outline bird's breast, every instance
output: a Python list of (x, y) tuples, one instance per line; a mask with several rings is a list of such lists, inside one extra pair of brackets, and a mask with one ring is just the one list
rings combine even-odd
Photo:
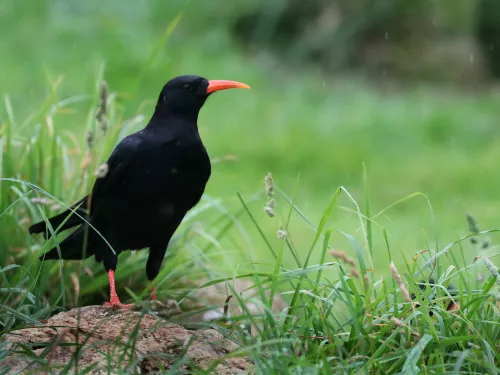
[(141, 218), (143, 224), (147, 226), (157, 220), (164, 221), (174, 217), (182, 216), (200, 200), (203, 194), (211, 173), (210, 159), (202, 143), (183, 144), (181, 139), (179, 144), (170, 142), (169, 147), (149, 147), (141, 152), (130, 164), (112, 194), (101, 200), (102, 211), (114, 217), (108, 220), (115, 220), (122, 217), (129, 217)]
[(161, 202), (167, 201), (171, 201), (175, 202), (177, 206), (188, 209), (198, 202), (202, 195), (211, 173), (211, 166), (209, 157), (203, 144), (199, 143), (188, 143), (178, 139), (172, 146), (163, 150), (161, 149), (149, 158), (149, 161), (143, 165), (142, 171), (138, 177), (141, 181), (141, 189), (146, 195), (144, 199)]
[(176, 181), (176, 185), (179, 190), (177, 195), (186, 201), (189, 206), (196, 204), (202, 195), (211, 173), (211, 166), (209, 157), (204, 147), (200, 144), (193, 147), (187, 147), (182, 154), (177, 163), (170, 164), (168, 171), (172, 177), (172, 180)]

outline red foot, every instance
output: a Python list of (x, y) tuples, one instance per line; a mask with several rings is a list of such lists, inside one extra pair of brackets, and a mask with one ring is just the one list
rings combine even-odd
[(108, 273), (109, 282), (110, 286), (110, 302), (106, 302), (103, 306), (114, 308), (112, 309), (125, 308), (130, 308), (134, 305), (130, 304), (122, 304), (116, 292), (114, 274), (114, 270), (109, 270)]
[(460, 309), (460, 305), (458, 303), (454, 303), (452, 302), (450, 306), (446, 309), (449, 311), (455, 311)]
[(114, 309), (125, 309), (132, 308), (133, 306), (133, 304), (122, 304), (122, 303), (118, 301), (119, 302), (106, 302), (105, 301), (104, 306), (107, 307)]

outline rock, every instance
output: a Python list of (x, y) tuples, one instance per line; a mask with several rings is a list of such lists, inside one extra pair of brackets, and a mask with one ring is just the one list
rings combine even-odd
[[(0, 370), (4, 365), (11, 369), (6, 373), (55, 374), (69, 366), (68, 374), (76, 374), (82, 372), (95, 375), (116, 373), (116, 368), (132, 374), (158, 374), (163, 370), (176, 366), (180, 373), (192, 373), (193, 369), (209, 369), (218, 374), (235, 374), (245, 372), (250, 369), (250, 362), (244, 358), (226, 358), (225, 356), (238, 348), (235, 343), (214, 329), (192, 331), (178, 325), (169, 323), (155, 316), (132, 310), (114, 310), (101, 306), (88, 306), (60, 313), (52, 317), (42, 326), (36, 326), (16, 331), (4, 336), (4, 341), (9, 343), (9, 355), (0, 362)], [(24, 354), (23, 347), (31, 347), (33, 355)]]

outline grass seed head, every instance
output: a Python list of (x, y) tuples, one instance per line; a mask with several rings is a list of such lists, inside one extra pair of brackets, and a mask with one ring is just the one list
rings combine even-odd
[(392, 276), (397, 283), (400, 290), (402, 294), (404, 299), (408, 302), (412, 302), (410, 295), (398, 271), (393, 262), (391, 262), (390, 267), (391, 272)]
[(494, 263), (486, 256), (485, 257), (484, 255), (483, 260), (486, 266), (490, 272), (496, 279), (497, 284), (500, 286), (500, 274), (498, 269)]
[(98, 178), (104, 178), (107, 174), (109, 170), (109, 167), (107, 163), (103, 163), (98, 167), (94, 173), (94, 175)]
[(333, 249), (328, 253), (332, 256), (337, 258), (347, 264), (351, 266), (351, 267), (355, 267), (356, 265), (354, 259), (347, 255), (343, 250)]
[(50, 210), (54, 212), (55, 211), (57, 211), (61, 209), (61, 205), (57, 203), (55, 204), (54, 204), (50, 206)]
[(350, 276), (357, 279), (359, 278), (361, 274), (360, 273), (357, 269), (353, 267), (353, 268), (350, 269)]
[(390, 319), (393, 324), (399, 327), (405, 327), (404, 323), (399, 319), (395, 317), (391, 317), (391, 319)]
[(107, 101), (108, 103), (108, 86), (106, 81), (101, 81), (100, 87), (99, 100), (99, 104), (98, 109), (96, 113), (96, 119), (98, 123), (103, 134), (106, 134), (108, 129), (108, 123), (106, 117), (108, 110)]
[(33, 197), (35, 198), (31, 198), (31, 202), (35, 204), (38, 204), (48, 206), (52, 204), (53, 203), (51, 199), (44, 197)]
[(271, 173), (267, 173), (264, 179), (265, 185), (265, 192), (268, 198), (269, 198), (264, 207), (264, 210), (269, 217), (273, 217), (276, 215), (274, 211), (274, 209), (276, 206), (276, 202), (274, 198), (274, 186), (273, 179)]
[(276, 202), (274, 198), (270, 198), (266, 203), (264, 210), (269, 217), (273, 217), (276, 215), (274, 211), (275, 205), (276, 207)]
[(264, 208), (265, 213), (270, 217), (274, 217), (276, 215), (272, 207), (270, 207), (266, 205)]
[(100, 87), (99, 98), (99, 104), (98, 109), (96, 114), (96, 118), (99, 122), (101, 120), (103, 116), (107, 114), (108, 89), (108, 85), (107, 85), (106, 81), (101, 81)]
[(266, 174), (264, 181), (265, 181), (265, 185), (266, 195), (270, 198), (274, 197), (274, 185), (272, 175), (270, 172)]
[(288, 232), (281, 228), (279, 230), (278, 228), (277, 235), (278, 239), (282, 240), (286, 240), (288, 236)]
[(467, 213), (466, 216), (469, 228), (469, 231), (472, 233), (479, 233), (480, 230), (476, 220), (472, 215)]
[(106, 135), (107, 133), (108, 127), (108, 123), (107, 119), (103, 117), (99, 122), (100, 128), (103, 134)]
[(94, 135), (93, 131), (89, 130), (86, 134), (86, 143), (87, 147), (89, 150), (93, 149), (94, 143), (95, 138)]
[(87, 150), (80, 164), (80, 168), (84, 170), (85, 170), (88, 168), (92, 161), (92, 154)]

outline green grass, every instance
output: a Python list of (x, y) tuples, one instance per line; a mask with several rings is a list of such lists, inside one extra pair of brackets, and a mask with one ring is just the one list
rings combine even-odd
[[(53, 101), (94, 92), (102, 61), (106, 62), (105, 77), (117, 97), (117, 118), (128, 118), (138, 113), (149, 117), (162, 84), (176, 74), (194, 73), (213, 78), (237, 79), (251, 84), (251, 92), (223, 93), (210, 99), (201, 114), (200, 129), (210, 154), (215, 158), (234, 155), (238, 161), (219, 163), (208, 186), (207, 194), (223, 199), (233, 211), (239, 207), (235, 192), (250, 195), (261, 189), (262, 177), (270, 170), (284, 189), (291, 192), (300, 174), (296, 202), (312, 220), (318, 220), (323, 204), (338, 186), (343, 185), (357, 197), (362, 196), (363, 162), (370, 179), (374, 213), (415, 191), (425, 193), (432, 202), (438, 227), (432, 225), (426, 199), (417, 199), (397, 206), (388, 213), (391, 220), (380, 218), (398, 248), (411, 254), (426, 245), (426, 237), (421, 231), (438, 231), (441, 238), (450, 239), (461, 233), (463, 216), (467, 211), (477, 215), (486, 228), (498, 227), (497, 187), (500, 182), (496, 169), (499, 156), (497, 121), (500, 95), (497, 91), (467, 92), (457, 88), (416, 86), (397, 90), (380, 90), (359, 79), (347, 77), (324, 77), (309, 66), (300, 71), (286, 69), (282, 63), (262, 54), (247, 55), (231, 38), (229, 31), (235, 16), (244, 10), (243, 6), (211, 7), (199, 2), (173, 2), (168, 7), (158, 0), (144, 4), (128, 1), (126, 6), (90, 1), (76, 8), (43, 0), (35, 6), (7, 0), (6, 12), (0, 14), (1, 49), (9, 52), (2, 57), (2, 92), (9, 95), (17, 123), (38, 112), (53, 83), (62, 77)], [(82, 144), (88, 121), (89, 96), (72, 106), (73, 110), (54, 116), (54, 128), (68, 131)], [(354, 229), (357, 221), (334, 215), (331, 221), (348, 232)], [(33, 120), (30, 125), (14, 131), (26, 137), (32, 132)], [(0, 107), (2, 123), (6, 122), (7, 114), (4, 107)], [(379, 245), (385, 244), (382, 237), (374, 236), (373, 241)], [(268, 235), (277, 229), (270, 224)], [(265, 261), (266, 254), (256, 249)]]
[[(370, 197), (375, 186), (366, 173), (363, 184), (363, 204), (346, 188), (336, 188), (317, 219), (306, 216), (296, 202), (298, 188), (290, 197), (278, 183), (264, 185), (261, 175), (259, 193), (255, 196), (245, 193), (239, 194), (237, 203), (207, 195), (187, 218), (175, 238), (156, 283), (162, 297), (175, 296), (182, 299), (192, 292), (181, 283), (189, 268), (191, 278), (208, 277), (210, 284), (226, 280), (231, 291), (231, 279), (242, 277), (253, 279), (259, 297), (255, 300), (264, 307), (264, 316), (251, 316), (243, 300), (235, 293), (244, 314), (215, 327), (241, 345), (241, 349), (231, 355), (245, 355), (254, 360), (257, 373), (295, 373), (301, 371), (316, 373), (498, 373), (500, 332), (499, 310), (497, 305), (499, 276), (496, 280), (484, 267), (482, 257), (495, 251), (491, 243), (483, 249), (483, 235), (495, 236), (496, 231), (480, 232), (475, 222), (471, 222), (468, 236), (439, 244), (432, 230), (427, 239), (430, 251), (400, 253), (382, 219), (392, 207), (377, 212)], [(0, 317), (3, 334), (14, 331), (67, 307), (102, 302), (107, 294), (107, 280), (102, 266), (93, 261), (40, 264), (37, 257), (49, 244), (25, 234), (30, 219), (38, 220), (51, 213), (53, 204), (65, 206), (88, 189), (94, 177), (92, 173), (114, 145), (129, 129), (130, 119), (119, 119), (114, 93), (108, 96), (108, 128), (105, 136), (93, 121), (98, 101), (98, 84), (87, 112), (87, 131), (94, 131), (92, 145), (82, 142), (80, 150), (72, 151), (71, 134), (50, 125), (73, 99), (54, 101), (50, 99), (39, 115), (26, 123), (32, 130), (28, 139), (14, 131), (12, 115), (4, 129), (2, 175), (13, 175), (1, 179), (1, 227), (8, 235), (3, 237), (1, 259), (2, 296)], [(149, 287), (144, 272), (146, 252), (121, 255), (117, 276), (122, 296), (131, 294), (145, 300)], [(417, 296), (420, 307), (414, 310), (398, 289), (398, 285), (390, 276), (389, 260), (395, 261), (405, 287)], [(272, 297), (278, 292), (290, 302), (290, 308), (277, 315), (271, 314)], [(328, 254), (340, 243), (345, 243), (343, 250), (355, 260), (347, 263)], [(263, 213), (263, 207), (270, 198), (277, 199), (276, 216), (270, 218)], [(455, 313), (446, 311), (445, 307), (451, 297), (460, 301), (461, 309)], [(432, 276), (438, 285), (421, 292), (417, 285)], [(81, 168), (81, 161), (88, 151), (95, 156), (85, 170)], [(262, 329), (250, 337), (243, 327), (260, 325)], [(425, 202), (427, 197), (415, 194), (397, 204), (405, 204), (420, 198)], [(452, 282), (460, 292), (451, 296), (446, 288)], [(346, 230), (338, 225), (338, 221), (346, 221), (352, 230)], [(50, 198), (40, 204), (31, 199), (37, 196)], [(432, 211), (429, 207), (429, 227), (434, 228)], [(130, 336), (128, 345), (134, 345), (134, 336)], [(228, 162), (214, 164), (216, 170)], [(385, 243), (383, 247), (376, 240), (379, 236)], [(277, 236), (278, 227), (282, 229), (281, 240)], [(176, 364), (182, 365), (185, 359), (181, 356)], [(461, 228), (467, 231), (463, 216)], [(476, 280), (479, 274), (483, 275), (484, 281)], [(6, 99), (9, 114), (13, 112)], [(491, 256), (494, 263), (499, 256)]]
[[(483, 241), (484, 235), (493, 235), (495, 231), (480, 232), (474, 219), (469, 218), (471, 234), (440, 248), (438, 252), (421, 252), (414, 260), (408, 259), (393, 272), (393, 279), (383, 276), (389, 269), (389, 264), (383, 269), (374, 269), (368, 252), (386, 251), (390, 259), (394, 255), (387, 237), (387, 247), (371, 249), (369, 233), (387, 233), (376, 226), (359, 210), (355, 214), (361, 226), (361, 231), (352, 235), (327, 226), (328, 218), (336, 208), (339, 196), (352, 197), (345, 189), (339, 188), (327, 206), (318, 225), (311, 224), (292, 203), (286, 216), (277, 216), (268, 220), (282, 220), (284, 233), (279, 242), (267, 237), (241, 196), (245, 216), (251, 217), (269, 256), (276, 263), (265, 265), (250, 261), (227, 278), (220, 270), (220, 262), (212, 258), (214, 243), (220, 244), (232, 238), (226, 228), (239, 222), (226, 214), (220, 215), (224, 225), (209, 224), (205, 229), (215, 241), (206, 241), (208, 236), (190, 236), (184, 230), (182, 252), (175, 246), (157, 280), (164, 294), (170, 292), (184, 298), (191, 292), (175, 284), (189, 268), (191, 277), (210, 277), (206, 286), (225, 280), (244, 313), (214, 326), (242, 347), (230, 356), (244, 355), (251, 358), (257, 373), (268, 374), (307, 372), (321, 374), (353, 374), (362, 373), (385, 374), (500, 373), (500, 328), (498, 300), (499, 274), (483, 273), (484, 281), (478, 281), (479, 266), (483, 261), (481, 252), (493, 245)], [(53, 301), (59, 293), (44, 294), (59, 277), (59, 266), (55, 264), (48, 269), (29, 262), (29, 253), (26, 260), (20, 255), (16, 258), (22, 266), (12, 265), (0, 270), (4, 282), (0, 334), (12, 332), (47, 316), (65, 300)], [(258, 297), (252, 300), (264, 308), (262, 316), (251, 315), (244, 301), (231, 287), (231, 280), (238, 277), (253, 278)], [(293, 241), (294, 233), (287, 224), (292, 217), (298, 218), (304, 227), (311, 225), (315, 234), (310, 244), (308, 254), (301, 254)], [(71, 305), (75, 291), (70, 272), (76, 272), (82, 278), (88, 278), (79, 266), (72, 263), (62, 269), (61, 289), (66, 291), (66, 305)], [(144, 278), (137, 278), (139, 261), (136, 256), (127, 256), (120, 274), (136, 280), (130, 281), (136, 290), (145, 285)], [(354, 255), (351, 259), (340, 252), (334, 259), (329, 250), (334, 235), (341, 235), (351, 243), (346, 252)], [(273, 294), (278, 291), (284, 296), (290, 296), (290, 307), (279, 314), (271, 313)], [(436, 286), (421, 290), (419, 286), (431, 274), (435, 279)], [(445, 310), (451, 298), (459, 302), (461, 307), (456, 313)], [(183, 373), (179, 368), (187, 360), (181, 355), (169, 373)], [(100, 289), (97, 276), (81, 293)], [(466, 258), (471, 250), (481, 257), (475, 265)], [(405, 300), (402, 287), (417, 296), (414, 301)], [(282, 261), (287, 257), (298, 260), (294, 267), (286, 267)], [(322, 262), (313, 265), (309, 260), (314, 251), (320, 256)], [(125, 339), (127, 346), (133, 346), (136, 337), (132, 335)], [(23, 202), (19, 202), (3, 214), (22, 208)], [(248, 326), (258, 327), (255, 336), (248, 335)], [(40, 192), (37, 186), (22, 184), (29, 191)], [(451, 281), (458, 287), (456, 292), (447, 291)], [(33, 360), (48, 366), (43, 355)], [(101, 272), (93, 264), (87, 264), (94, 274)], [(131, 368), (120, 368), (118, 374), (130, 373)], [(65, 366), (66, 371), (76, 366), (76, 361)], [(37, 210), (32, 203), (26, 202), (27, 209)], [(224, 256), (229, 248), (223, 247), (218, 249)], [(273, 186), (278, 195), (283, 194), (279, 187)], [(270, 298), (266, 297), (265, 291), (271, 291)], [(196, 212), (196, 220), (204, 220)], [(351, 197), (355, 207), (360, 206)], [(417, 301), (420, 307), (411, 307)], [(44, 276), (37, 280), (39, 272)], [(207, 372), (192, 370), (201, 374)]]
[[(312, 373), (413, 373), (445, 373), (499, 373), (499, 335), (498, 286), (479, 256), (488, 256), (499, 265), (498, 247), (479, 248), (469, 242), (465, 213), (470, 211), (485, 228), (498, 228), (499, 196), (498, 91), (467, 92), (456, 88), (419, 85), (391, 90), (373, 86), (358, 77), (325, 77), (310, 67), (301, 71), (286, 69), (282, 63), (262, 54), (247, 56), (231, 39), (228, 28), (239, 7), (213, 7), (197, 2), (174, 2), (168, 7), (159, 1), (121, 4), (90, 1), (74, 9), (62, 2), (39, 1), (36, 5), (7, 1), (0, 15), (2, 61), (0, 72), (4, 105), (0, 106), (0, 257), (0, 307), (1, 335), (65, 308), (105, 301), (109, 292), (103, 267), (93, 261), (39, 264), (38, 256), (51, 245), (26, 233), (29, 223), (73, 203), (91, 188), (94, 170), (104, 161), (118, 140), (147, 123), (162, 84), (176, 74), (195, 73), (211, 78), (234, 79), (251, 84), (251, 91), (221, 93), (210, 98), (200, 115), (200, 131), (215, 165), (204, 199), (186, 219), (172, 242), (157, 282), (160, 297), (187, 295), (181, 282), (188, 268), (193, 278), (206, 277), (215, 281), (252, 274), (265, 307), (271, 306), (262, 288), (268, 288), (271, 296), (280, 293), (291, 303), (290, 316), (265, 314), (265, 328), (254, 339), (236, 328), (243, 353), (251, 355), (261, 373), (297, 373), (299, 368)], [(122, 297), (131, 300), (131, 293), (145, 300), (149, 289), (144, 272), (146, 252), (121, 254), (116, 278)], [(99, 82), (104, 78), (110, 86), (107, 134), (103, 134), (94, 119), (99, 100)], [(415, 311), (403, 300), (389, 271), (393, 260), (410, 292), (417, 293), (421, 307)], [(458, 290), (462, 308), (456, 315), (430, 303), (447, 299), (445, 289), (451, 281)], [(264, 176), (271, 171), (275, 181), (276, 217), (268, 218), (263, 209), (269, 198), (265, 195)], [(349, 276), (350, 267), (329, 256), (329, 249), (342, 249), (355, 260), (360, 277)], [(417, 283), (432, 276), (439, 286), (434, 291), (419, 292)], [(94, 156), (86, 169), (80, 168), (87, 151)], [(54, 198), (40, 205), (31, 199), (49, 195)], [(85, 136), (90, 130), (95, 138), (89, 151)], [(241, 320), (254, 323), (248, 312)], [(496, 239), (496, 230), (487, 234)]]

